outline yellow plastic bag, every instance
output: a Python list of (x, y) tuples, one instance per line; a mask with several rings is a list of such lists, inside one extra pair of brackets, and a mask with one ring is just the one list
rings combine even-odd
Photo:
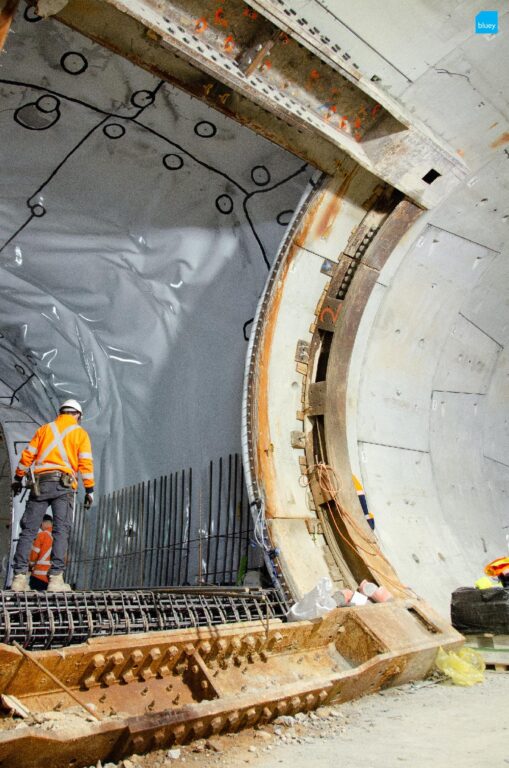
[(436, 663), (437, 668), (450, 678), (455, 685), (470, 686), (484, 681), (485, 663), (481, 655), (472, 648), (462, 647), (460, 650), (447, 652), (440, 648), (437, 654)]

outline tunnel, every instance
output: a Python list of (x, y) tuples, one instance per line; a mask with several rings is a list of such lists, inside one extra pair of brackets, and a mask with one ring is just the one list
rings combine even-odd
[(9, 495), (10, 476), (35, 427), (53, 418), (61, 401), (72, 396), (82, 402), (96, 460), (99, 500), (88, 515), (78, 504), (67, 570), (77, 591), (180, 588), (268, 588), (277, 616), (327, 578), (334, 590), (353, 589), (364, 579), (386, 587), (396, 601), (418, 601), (410, 611), (421, 632), (447, 633), (451, 593), (460, 586), (473, 586), (488, 562), (505, 553), (509, 534), (508, 295), (507, 241), (509, 169), (507, 7), (496, 2), (497, 32), (478, 33), (472, 2), (383, 4), (288, 0), (104, 3), (44, 2), (18, 6), (0, 59), (2, 180), (0, 197), (1, 343), (0, 369), (2, 578), (10, 585), (9, 563), (24, 505)]

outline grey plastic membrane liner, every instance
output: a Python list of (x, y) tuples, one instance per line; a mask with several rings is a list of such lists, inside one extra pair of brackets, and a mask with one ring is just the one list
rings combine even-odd
[[(98, 492), (107, 492), (185, 468), (202, 475), (210, 462), (240, 451), (242, 378), (251, 322), (274, 255), (313, 170), (288, 153), (180, 91), (54, 21), (39, 21), (32, 9), (20, 10), (0, 61), (0, 399), (2, 420), (13, 468), (36, 425), (53, 418), (60, 401), (72, 396), (84, 404), (84, 425), (93, 440)], [(23, 414), (23, 431), (7, 426), (13, 406)]]

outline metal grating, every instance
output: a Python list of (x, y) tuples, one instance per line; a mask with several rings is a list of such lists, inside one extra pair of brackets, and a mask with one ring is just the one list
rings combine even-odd
[(230, 590), (220, 590), (212, 588), (191, 589), (141, 590), (60, 593), (30, 592), (21, 593), (1, 592), (0, 629), (0, 642), (9, 644), (16, 641), (26, 648), (37, 650), (62, 647), (82, 643), (93, 637), (191, 628), (252, 621), (263, 621), (284, 616), (288, 608), (276, 590), (268, 590), (241, 588)]

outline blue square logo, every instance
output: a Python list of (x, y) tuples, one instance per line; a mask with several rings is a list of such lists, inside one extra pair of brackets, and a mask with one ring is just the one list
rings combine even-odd
[(475, 34), (493, 34), (498, 33), (498, 11), (494, 10), (486, 10), (478, 13), (475, 18)]

